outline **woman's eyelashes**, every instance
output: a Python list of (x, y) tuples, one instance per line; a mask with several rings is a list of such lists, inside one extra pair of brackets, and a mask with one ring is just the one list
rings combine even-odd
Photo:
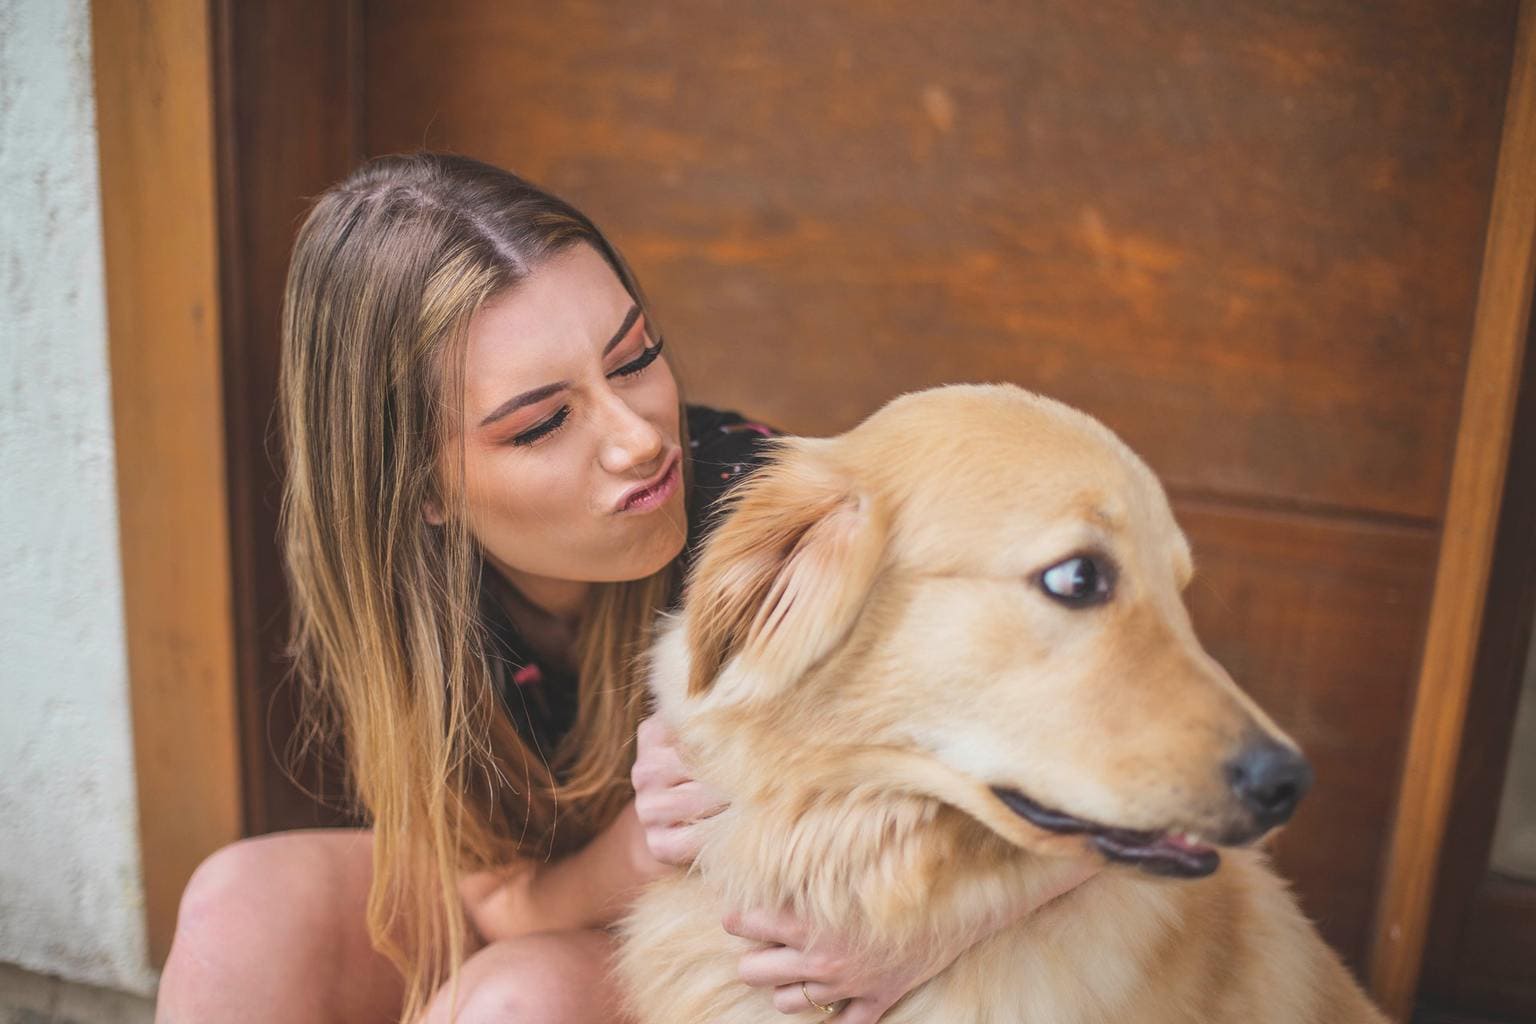
[(511, 439), (511, 443), (516, 446), (526, 446), (552, 434), (560, 428), (568, 419), (570, 410), (568, 406), (562, 406), (559, 410), (534, 427), (516, 435)]
[(611, 377), (630, 377), (638, 374), (650, 366), (661, 353), (665, 339), (658, 337), (654, 344), (644, 348), (636, 358), (622, 365), (607, 375)]
[[(567, 422), (570, 414), (570, 406), (562, 406), (553, 414), (533, 427), (512, 437), (510, 442), (516, 446), (528, 446), (553, 434)], [(640, 374), (659, 357), (663, 349), (664, 339), (658, 338), (654, 344), (644, 348), (638, 356), (607, 374), (608, 378), (629, 378)]]

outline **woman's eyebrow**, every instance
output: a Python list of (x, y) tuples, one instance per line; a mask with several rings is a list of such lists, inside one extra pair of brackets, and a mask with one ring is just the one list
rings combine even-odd
[[(478, 425), (483, 428), (519, 409), (542, 400), (570, 386), (570, 382), (562, 380), (536, 388), (513, 397), (500, 405), (484, 418)], [(639, 317), (641, 312), (639, 304), (633, 304), (618, 329), (604, 347), (602, 353), (605, 356), (623, 340)]]
[(624, 339), (640, 315), (641, 310), (638, 304), (633, 304), (616, 332), (603, 348), (603, 355), (605, 356)]

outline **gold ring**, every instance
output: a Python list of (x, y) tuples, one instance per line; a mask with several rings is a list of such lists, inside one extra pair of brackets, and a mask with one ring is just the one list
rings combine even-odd
[(807, 987), (807, 982), (803, 981), (799, 984), (804, 997), (810, 1005), (820, 1011), (827, 1016), (831, 1016), (837, 1012), (835, 1005), (825, 1005), (818, 1002), (810, 996)]

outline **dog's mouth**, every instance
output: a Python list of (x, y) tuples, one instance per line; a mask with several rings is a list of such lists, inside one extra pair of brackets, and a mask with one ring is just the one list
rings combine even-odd
[(1109, 860), (1133, 865), (1151, 874), (1181, 878), (1200, 878), (1211, 874), (1219, 867), (1220, 857), (1216, 849), (1187, 832), (1157, 832), (1132, 830), (1095, 824), (1046, 807), (1017, 791), (993, 786), (991, 791), (1013, 812), (1040, 828), (1059, 834), (1081, 834), (1087, 836), (1101, 853)]

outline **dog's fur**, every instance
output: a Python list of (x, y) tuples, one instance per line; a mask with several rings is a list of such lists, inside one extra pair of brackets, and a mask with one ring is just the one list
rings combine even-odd
[[(1190, 551), (1153, 473), (1103, 425), (1056, 402), (1007, 386), (962, 386), (903, 396), (842, 437), (788, 440), (742, 487), (691, 576), (683, 611), (666, 625), (653, 653), (652, 682), (660, 712), (677, 733), (699, 777), (731, 798), (730, 809), (708, 822), (696, 865), (651, 887), (625, 923), (620, 972), (641, 1024), (776, 1024), (786, 1018), (736, 974), (746, 944), (721, 930), (729, 909), (787, 907), (880, 953), (951, 948), (988, 914), (1049, 886), (1087, 840), (1040, 829), (1006, 807), (991, 787), (1011, 788), (1076, 818), (1127, 829), (1199, 833), (1225, 842), (1257, 835), (1221, 770), (1237, 747), (1257, 736), (1292, 745), (1197, 643), (1180, 595), (1192, 573)], [(1383, 1021), (1256, 850), (1225, 848), (1217, 873), (1197, 880), (1160, 879), (1120, 864), (978, 944), (889, 1011), (885, 1023), (929, 1022), (1346, 1024)], [(1086, 550), (1100, 552), (1118, 566), (1113, 598), (1092, 608), (1065, 608), (1040, 590), (1040, 570)]]

